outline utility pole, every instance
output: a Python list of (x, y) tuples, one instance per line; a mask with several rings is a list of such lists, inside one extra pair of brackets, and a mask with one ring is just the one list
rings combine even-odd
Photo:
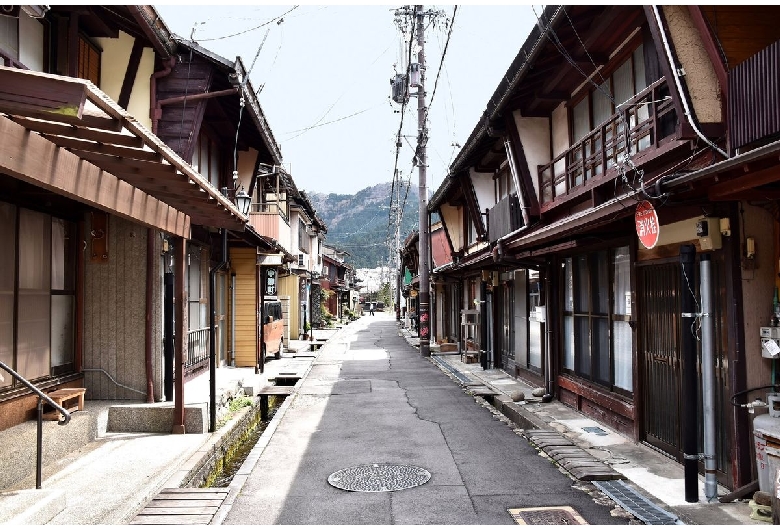
[[(430, 235), (427, 210), (428, 201), (426, 176), (427, 164), (427, 150), (428, 132), (426, 123), (427, 117), (425, 82), (425, 57), (424, 53), (425, 37), (425, 17), (434, 17), (440, 15), (441, 11), (424, 11), (424, 6), (416, 5), (413, 10), (406, 6), (395, 11), (396, 19), (406, 16), (414, 16), (418, 49), (417, 62), (409, 65), (410, 80), (408, 86), (403, 76), (398, 75), (391, 82), (394, 94), (393, 98), (398, 104), (411, 96), (416, 96), (418, 103), (418, 141), (414, 159), (419, 171), (419, 266), (418, 274), (420, 283), (418, 294), (417, 314), (421, 356), (430, 357), (430, 284), (429, 275)], [(406, 86), (417, 87), (416, 94), (410, 94), (406, 92)], [(403, 86), (398, 80), (404, 80)], [(415, 37), (411, 34), (410, 39)]]
[(419, 272), (420, 287), (418, 297), (418, 333), (420, 340), (420, 354), (424, 357), (430, 357), (430, 300), (429, 267), (428, 259), (429, 253), (429, 232), (427, 208), (428, 203), (426, 174), (427, 166), (427, 147), (428, 133), (426, 123), (425, 80), (425, 58), (424, 54), (425, 28), (423, 6), (415, 5), (418, 47), (418, 64), (420, 81), (417, 87), (418, 113), (418, 135), (417, 158), (419, 181)]

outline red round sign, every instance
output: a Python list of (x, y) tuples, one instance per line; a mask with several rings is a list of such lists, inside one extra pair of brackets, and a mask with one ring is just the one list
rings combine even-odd
[(636, 206), (635, 219), (636, 232), (641, 243), (648, 249), (652, 249), (657, 244), (659, 237), (659, 223), (657, 214), (652, 205), (647, 201), (642, 201)]

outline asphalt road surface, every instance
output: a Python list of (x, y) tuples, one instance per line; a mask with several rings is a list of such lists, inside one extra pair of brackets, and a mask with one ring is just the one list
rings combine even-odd
[(585, 491), (589, 483), (578, 484), (539, 454), (512, 426), (496, 419), (492, 410), (470, 395), (401, 336), (391, 313), (365, 317), (344, 329), (323, 347), (296, 395), (290, 401), (221, 524), (267, 525), (278, 524), (338, 525), (353, 524), (379, 525), (402, 524), (516, 524), (511, 509), (542, 508), (523, 512), (527, 524), (576, 523), (578, 515), (589, 524), (627, 524), (626, 519), (609, 515), (612, 507), (599, 504)]

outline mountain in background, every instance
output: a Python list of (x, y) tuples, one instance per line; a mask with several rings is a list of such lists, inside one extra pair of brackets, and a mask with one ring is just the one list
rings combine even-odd
[[(388, 182), (363, 189), (353, 195), (331, 193), (307, 192), (308, 197), (319, 217), (327, 227), (325, 244), (347, 252), (352, 256), (346, 261), (356, 268), (374, 268), (380, 266), (386, 266), (389, 254), (388, 239), (395, 245), (394, 225), (390, 224), (390, 198), (393, 193), (393, 184)], [(417, 229), (419, 222), (418, 214), (419, 208), (418, 194), (415, 186), (410, 186), (407, 194), (405, 184), (401, 191), (401, 202), (403, 211), (399, 241), (401, 245), (410, 232)]]

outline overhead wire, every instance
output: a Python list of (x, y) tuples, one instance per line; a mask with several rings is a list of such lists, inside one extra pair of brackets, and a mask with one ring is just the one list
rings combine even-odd
[[(232, 34), (219, 37), (200, 39), (199, 42), (207, 42), (227, 39), (248, 33), (269, 25), (274, 22), (281, 19), (285, 16), (292, 12), (300, 6), (296, 5), (284, 13), (265, 22), (257, 26)], [(194, 26), (193, 28), (193, 38), (194, 36)], [(196, 39), (192, 38), (190, 39), (194, 41)]]

